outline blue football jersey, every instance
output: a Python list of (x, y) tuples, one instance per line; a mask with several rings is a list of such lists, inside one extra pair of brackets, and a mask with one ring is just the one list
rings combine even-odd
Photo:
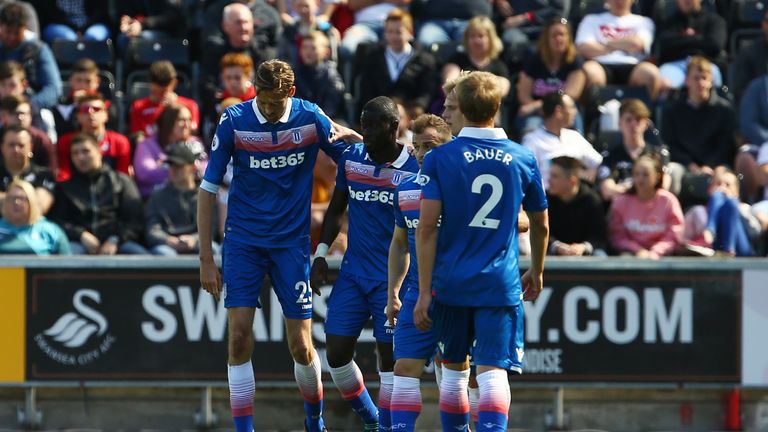
[(336, 189), (346, 190), (349, 196), (348, 205), (349, 220), (348, 225), (348, 248), (343, 258), (341, 270), (368, 279), (382, 281), (388, 281), (388, 252), (394, 228), (392, 215), (396, 189), (399, 184), (415, 174), (418, 170), (418, 164), (409, 147), (404, 146), (400, 155), (393, 163), (379, 164), (368, 157), (364, 144), (360, 143), (350, 147), (343, 153), (339, 161), (336, 182)]
[(402, 286), (408, 291), (401, 291), (400, 298), (418, 298), (418, 270), (416, 249), (415, 242), (415, 233), (419, 221), (421, 186), (418, 184), (416, 175), (410, 179), (400, 184), (397, 188), (396, 200), (394, 206), (395, 224), (399, 227), (407, 230), (410, 259), (408, 272)]
[(259, 111), (255, 99), (229, 107), (222, 114), (211, 147), (210, 158), (201, 187), (215, 194), (222, 181), (231, 158), (233, 165), (233, 177), (230, 185), (225, 233), (228, 239), (264, 248), (285, 248), (309, 244), (310, 213), (313, 172), (318, 150), (322, 148), (332, 159), (337, 160), (346, 148), (344, 143), (330, 143), (331, 126), (328, 118), (315, 104), (296, 98), (290, 98), (284, 116), (276, 123), (269, 123)]
[(442, 201), (442, 213), (433, 278), (433, 291), (438, 301), (446, 305), (479, 307), (484, 306), (516, 306), (521, 300), (521, 289), (518, 262), (518, 238), (517, 221), (520, 206), (529, 211), (544, 211), (547, 207), (546, 197), (535, 158), (531, 151), (508, 139), (502, 129), (485, 129), (465, 127), (455, 140), (431, 150), (424, 159), (419, 181), (422, 185), (422, 198)]

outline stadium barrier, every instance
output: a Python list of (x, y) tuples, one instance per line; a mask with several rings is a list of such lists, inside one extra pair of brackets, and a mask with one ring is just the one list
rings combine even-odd
[[(768, 261), (764, 259), (710, 259), (670, 258), (655, 262), (613, 258), (609, 259), (548, 259), (542, 294), (536, 302), (526, 304), (526, 327), (525, 374), (512, 378), (516, 385), (543, 385), (557, 388), (562, 402), (562, 386), (596, 385), (645, 386), (687, 385), (724, 387), (768, 387), (768, 347), (763, 336), (768, 325)], [(210, 394), (210, 387), (226, 386), (226, 310), (199, 287), (197, 258), (163, 259), (128, 257), (106, 258), (75, 257), (40, 259), (0, 259), (0, 277), (4, 281), (0, 311), (0, 337), (5, 355), (0, 356), (0, 385), (28, 388), (28, 408), (34, 412), (34, 388), (53, 386), (130, 386), (146, 384), (167, 386), (202, 387)], [(287, 347), (279, 303), (272, 290), (264, 289), (253, 326), (255, 341), (254, 366), (258, 386), (294, 386), (293, 365)], [(327, 312), (326, 301), (338, 271), (338, 261), (332, 263), (329, 285), (321, 288), (323, 295), (314, 297), (313, 337), (322, 357), (325, 339), (323, 324)], [(356, 360), (368, 378), (376, 380), (374, 340), (370, 327), (363, 331)]]

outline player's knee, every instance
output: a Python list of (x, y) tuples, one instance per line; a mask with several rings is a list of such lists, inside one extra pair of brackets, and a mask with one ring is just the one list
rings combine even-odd
[(397, 361), (394, 366), (394, 374), (397, 376), (419, 378), (422, 374), (424, 361), (420, 362), (416, 360), (412, 359), (403, 359)]
[(298, 342), (292, 343), (289, 347), (292, 358), (299, 364), (308, 365), (312, 360), (313, 351), (313, 347), (301, 341)]
[(252, 345), (252, 339), (253, 337), (250, 328), (246, 330), (244, 329), (231, 328), (230, 331), (229, 343), (230, 351), (230, 357), (237, 358), (250, 355), (250, 348)]
[(329, 366), (333, 368), (338, 368), (346, 365), (352, 361), (354, 355), (349, 355), (345, 352), (336, 352), (329, 349), (326, 353)]

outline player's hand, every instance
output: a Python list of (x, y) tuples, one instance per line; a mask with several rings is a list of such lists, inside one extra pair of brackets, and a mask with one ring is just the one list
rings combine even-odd
[(320, 287), (327, 283), (328, 264), (324, 257), (316, 257), (313, 262), (310, 274), (310, 285), (314, 294), (320, 296), (321, 292)]
[(221, 293), (222, 285), (221, 275), (212, 257), (208, 259), (201, 259), (200, 264), (200, 279), (203, 289), (212, 295), (218, 301)]
[(402, 304), (399, 298), (395, 297), (395, 298), (389, 301), (386, 308), (386, 312), (387, 318), (391, 326), (395, 326), (398, 317), (402, 306)]
[(420, 295), (414, 308), (414, 323), (417, 328), (421, 331), (426, 331), (430, 329), (432, 325), (432, 321), (429, 315), (429, 309), (431, 302), (431, 296), (424, 296)]
[(536, 275), (532, 273), (531, 269), (528, 269), (521, 278), (521, 283), (523, 290), (523, 301), (533, 301), (537, 299), (542, 289), (543, 285), (543, 275), (540, 273)]
[(363, 142), (363, 138), (361, 134), (350, 128), (342, 126), (332, 121), (332, 131), (330, 139), (331, 142), (342, 140), (349, 144)]

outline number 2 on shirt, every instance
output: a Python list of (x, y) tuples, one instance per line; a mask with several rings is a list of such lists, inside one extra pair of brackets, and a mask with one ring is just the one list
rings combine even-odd
[(469, 224), (470, 227), (493, 229), (497, 229), (501, 220), (487, 217), (500, 201), (503, 194), (503, 184), (496, 176), (489, 174), (481, 174), (475, 178), (471, 186), (471, 192), (477, 194), (482, 192), (483, 186), (488, 185), (491, 187), (491, 193), (488, 199), (479, 209)]

